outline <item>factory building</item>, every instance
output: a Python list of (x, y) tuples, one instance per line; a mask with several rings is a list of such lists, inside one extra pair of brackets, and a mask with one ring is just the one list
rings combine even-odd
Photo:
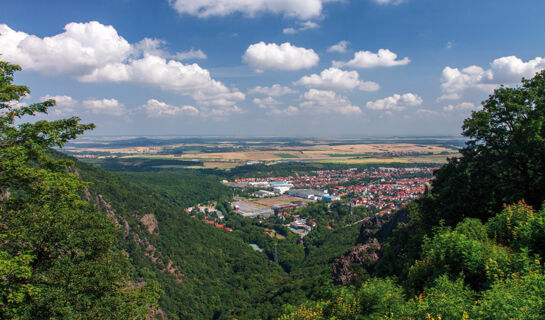
[(273, 210), (270, 208), (259, 207), (244, 201), (238, 201), (232, 203), (232, 207), (237, 213), (243, 217), (253, 218), (260, 217), (265, 217), (263, 218), (269, 217), (273, 215)]
[(323, 190), (323, 191), (319, 190), (309, 189), (291, 189), (288, 193), (289, 195), (305, 199), (316, 200), (320, 200), (325, 196), (329, 195), (327, 190)]

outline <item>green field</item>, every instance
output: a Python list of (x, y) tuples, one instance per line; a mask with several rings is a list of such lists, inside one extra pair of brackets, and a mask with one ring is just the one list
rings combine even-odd
[(292, 154), (280, 153), (274, 155), (277, 156), (281, 158), (298, 158), (298, 157)]

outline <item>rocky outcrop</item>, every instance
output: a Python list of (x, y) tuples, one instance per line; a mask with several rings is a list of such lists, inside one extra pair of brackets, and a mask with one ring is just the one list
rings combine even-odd
[(333, 279), (336, 284), (346, 285), (352, 282), (358, 275), (353, 266), (355, 265), (364, 267), (367, 270), (371, 269), (381, 256), (381, 246), (377, 239), (373, 238), (368, 241), (368, 243), (354, 247), (349, 253), (336, 260), (333, 264)]
[[(130, 230), (129, 224), (124, 217), (117, 215), (115, 211), (112, 207), (110, 203), (107, 202), (101, 194), (97, 194), (95, 201), (95, 205), (99, 208), (105, 211), (107, 216), (113, 221), (115, 225), (122, 229), (123, 229), (123, 235), (125, 239), (128, 237)], [(85, 193), (85, 196), (90, 198), (90, 194)], [(89, 190), (84, 190), (87, 191)]]
[(180, 271), (178, 266), (174, 265), (172, 260), (165, 258), (161, 252), (156, 249), (147, 239), (141, 239), (136, 232), (133, 236), (136, 243), (140, 246), (145, 249), (145, 254), (154, 264), (159, 265), (165, 265), (165, 267), (160, 271), (171, 274), (176, 280), (176, 282), (181, 283), (184, 275)]
[(154, 308), (148, 307), (150, 310), (150, 312), (147, 318), (147, 320), (166, 319), (168, 319), (168, 317), (165, 311), (160, 308)]
[(392, 236), (394, 230), (398, 227), (405, 224), (409, 219), (407, 211), (401, 210), (392, 215), (376, 216), (367, 218), (362, 221), (359, 236), (353, 249), (335, 261), (332, 266), (333, 272), (333, 281), (337, 284), (347, 285), (356, 279), (360, 275), (358, 270), (372, 271), (375, 265), (383, 255), (381, 242)]
[(179, 271), (177, 266), (173, 265), (173, 262), (169, 260), (169, 261), (166, 267), (166, 268), (162, 271), (167, 272), (174, 276), (177, 282), (179, 283), (183, 282), (182, 281), (183, 274)]
[(407, 223), (409, 219), (407, 210), (401, 210), (393, 214), (376, 216), (367, 218), (362, 222), (358, 239), (356, 242), (358, 244), (364, 244), (368, 242), (370, 238), (377, 238), (380, 242), (384, 239), (392, 236), (394, 230), (401, 224)]
[(158, 223), (155, 216), (152, 214), (146, 214), (144, 215), (138, 219), (143, 226), (144, 224), (144, 226), (149, 234), (153, 234), (156, 230), (158, 234)]

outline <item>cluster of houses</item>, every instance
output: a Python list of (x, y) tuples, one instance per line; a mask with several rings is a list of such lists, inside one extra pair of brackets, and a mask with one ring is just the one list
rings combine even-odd
[[(236, 187), (246, 188), (263, 188), (253, 194), (259, 197), (274, 197), (284, 194), (310, 200), (338, 200), (345, 195), (351, 196), (353, 206), (364, 206), (383, 214), (390, 213), (412, 200), (416, 199), (425, 192), (430, 180), (435, 167), (419, 167), (401, 168), (379, 167), (366, 169), (326, 170), (314, 171), (312, 175), (263, 178), (243, 178), (235, 180)], [(407, 178), (407, 176), (414, 176), (414, 178)]]
[(287, 176), (280, 177), (258, 178), (245, 178), (235, 179), (233, 183), (224, 182), (234, 188), (261, 188), (265, 189), (270, 188), (283, 194), (286, 189), (273, 189), (279, 187), (296, 188), (300, 189), (311, 188), (322, 189), (328, 186), (342, 184), (353, 181), (362, 180), (368, 178), (385, 178), (409, 174), (432, 174), (436, 167), (420, 167), (400, 168), (378, 167), (379, 168), (359, 169), (354, 168), (342, 170), (318, 170), (309, 175)]
[(350, 195), (353, 206), (364, 206), (371, 209), (382, 210), (380, 213), (390, 213), (394, 210), (398, 209), (410, 201), (416, 199), (426, 192), (429, 187), (430, 178), (400, 178), (391, 177), (371, 182), (345, 186), (336, 186), (332, 187), (333, 192), (341, 196), (346, 195)]
[(215, 220), (222, 220), (225, 218), (222, 212), (216, 209), (211, 206), (199, 206), (195, 207), (190, 207), (184, 210), (188, 214), (193, 218), (197, 217), (194, 215), (195, 211), (202, 212), (204, 216), (202, 221), (206, 224), (215, 226), (217, 228), (222, 229), (229, 232), (233, 232), (233, 229), (228, 227), (224, 224), (219, 223)]

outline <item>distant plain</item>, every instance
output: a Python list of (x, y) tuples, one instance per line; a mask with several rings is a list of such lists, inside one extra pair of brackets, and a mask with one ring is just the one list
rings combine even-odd
[(457, 156), (459, 149), (465, 142), (459, 137), (388, 138), (328, 139), (270, 138), (272, 137), (246, 139), (242, 138), (186, 137), (136, 137), (120, 138), (87, 138), (68, 145), (63, 149), (66, 153), (94, 162), (115, 159), (121, 163), (129, 164), (138, 161), (164, 160), (154, 164), (163, 167), (210, 168), (227, 169), (258, 162), (269, 164), (288, 162), (312, 162), (337, 164), (408, 163), (444, 163), (450, 157)]

